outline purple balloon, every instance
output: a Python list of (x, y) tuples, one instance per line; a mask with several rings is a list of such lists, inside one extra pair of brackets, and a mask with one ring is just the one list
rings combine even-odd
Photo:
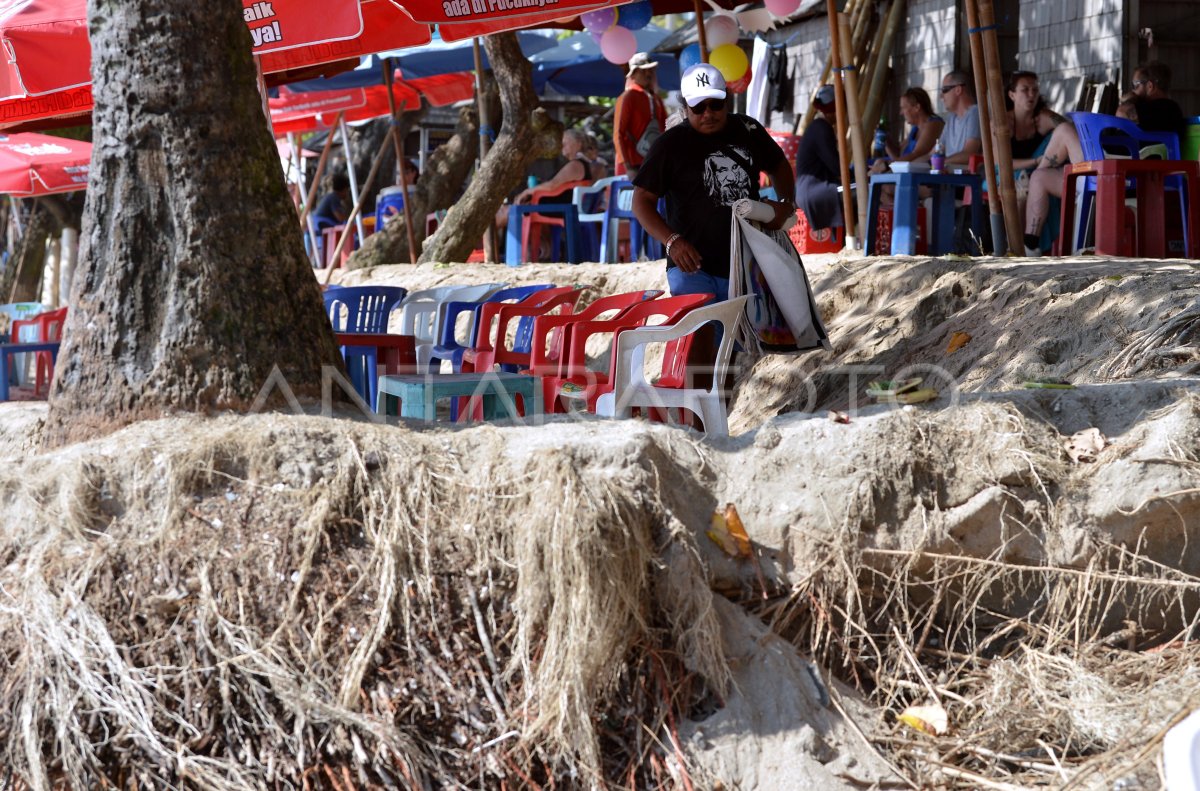
[(610, 29), (615, 25), (617, 18), (617, 12), (615, 8), (607, 7), (584, 13), (580, 16), (581, 22), (588, 31), (603, 33)]

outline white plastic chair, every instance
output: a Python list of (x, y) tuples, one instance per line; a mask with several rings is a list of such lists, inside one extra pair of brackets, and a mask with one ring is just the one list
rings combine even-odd
[[(506, 284), (497, 283), (467, 286), (442, 286), (410, 293), (401, 305), (400, 314), (400, 334), (414, 336), (414, 342), (417, 370), (424, 371), (429, 367), (434, 349), (438, 341), (441, 327), (445, 319), (445, 304), (455, 301), (476, 301), (484, 299)], [(473, 326), (470, 330), (471, 337), (474, 333)]]
[[(599, 240), (605, 237), (602, 231), (607, 214), (602, 201), (592, 197), (592, 204), (599, 207), (598, 211), (586, 212), (585, 207), (589, 197), (607, 194), (609, 185), (623, 178), (614, 176), (597, 180), (589, 186), (575, 187), (572, 192), (572, 202), (577, 208), (580, 227), (583, 228), (590, 223), (598, 224), (601, 228), (596, 231), (597, 249), (600, 244)], [(600, 262), (611, 263), (616, 260), (616, 234), (612, 233), (608, 235), (610, 250), (598, 250)]]
[[(0, 314), (7, 317), (6, 327), (10, 327), (15, 320), (27, 319), (38, 314), (53, 309), (41, 303), (35, 302), (21, 302), (0, 305)], [(13, 373), (13, 383), (19, 385), (25, 385), (27, 377), (27, 362), (25, 353), (13, 355), (12, 369)], [(23, 328), (22, 338), (10, 338), (10, 342), (35, 342), (39, 340), (37, 327), (30, 326)]]
[[(630, 329), (619, 334), (616, 344), (617, 362), (612, 392), (601, 395), (596, 404), (596, 415), (625, 418), (631, 417), (633, 408), (684, 408), (700, 416), (707, 434), (725, 437), (728, 433), (727, 413), (720, 390), (728, 371), (729, 359), (733, 349), (733, 335), (738, 317), (744, 308), (749, 296), (741, 296), (734, 299), (715, 303), (693, 310), (671, 325)], [(722, 339), (717, 351), (714, 375), (709, 389), (687, 388), (680, 389), (656, 387), (646, 380), (644, 372), (646, 345), (653, 343), (666, 343), (693, 333), (708, 322), (719, 322), (723, 327)]]
[(1200, 787), (1200, 710), (1193, 713), (1168, 731), (1163, 742), (1163, 764), (1167, 791), (1192, 791)]

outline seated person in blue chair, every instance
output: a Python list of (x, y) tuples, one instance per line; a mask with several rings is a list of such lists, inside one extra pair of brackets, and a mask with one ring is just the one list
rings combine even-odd
[[(379, 221), (402, 214), (405, 201), (404, 188), (398, 171), (396, 181), (393, 186), (386, 187), (379, 192), (377, 198), (378, 203), (382, 208), (377, 219), (377, 228), (382, 228), (383, 224)], [(410, 194), (414, 191), (420, 174), (416, 163), (411, 158), (404, 158), (401, 163), (404, 181)]]
[(321, 199), (313, 213), (313, 217), (318, 233), (325, 229), (345, 222), (351, 211), (350, 201), (349, 178), (341, 172), (332, 176), (330, 182), (332, 190)]
[(1171, 69), (1160, 61), (1150, 61), (1137, 67), (1132, 84), (1133, 92), (1137, 98), (1137, 122), (1143, 130), (1157, 132), (1171, 132), (1183, 139), (1187, 133), (1185, 116), (1181, 108), (1169, 95), (1171, 80)]

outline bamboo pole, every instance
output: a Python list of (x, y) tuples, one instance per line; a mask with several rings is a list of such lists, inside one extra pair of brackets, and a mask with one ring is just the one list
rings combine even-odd
[[(490, 149), (490, 140), (487, 133), (490, 127), (488, 112), (482, 80), (483, 70), (480, 37), (473, 37), (473, 55), (475, 71), (475, 88), (477, 108), (479, 119), (479, 160), (481, 164)], [(496, 224), (494, 218), (488, 222), (483, 238), (484, 260), (490, 263), (499, 263), (499, 250)]]
[(882, 41), (886, 27), (887, 14), (885, 10), (881, 15), (880, 20), (871, 43), (865, 71), (860, 71), (860, 90), (859, 103), (864, 112), (864, 123), (871, 126), (863, 128), (869, 133), (873, 131), (875, 118), (865, 112), (868, 108), (869, 94), (876, 70), (880, 68), (885, 56), (882, 50)]
[(831, 38), (831, 70), (835, 74), (834, 83), (836, 103), (836, 112), (837, 138), (842, 188), (843, 215), (846, 234), (846, 247), (856, 247), (855, 236), (855, 212), (852, 200), (852, 184), (850, 176), (850, 159), (846, 141), (847, 125), (847, 112), (846, 93), (843, 82), (839, 36), (838, 14), (834, 0), (826, 0), (826, 4)]
[[(416, 239), (412, 218), (411, 204), (404, 161), (403, 143), (398, 133), (392, 135), (403, 198), (402, 208), (405, 221), (407, 241), (409, 250), (410, 264), (417, 264)], [(393, 91), (393, 70), (391, 58), (383, 60), (383, 76), (388, 98), (392, 128), (398, 129), (400, 121), (400, 116), (404, 111), (406, 102), (402, 102), (398, 110)]]
[(363, 190), (345, 223), (343, 233), (341, 234), (330, 258), (330, 265), (325, 272), (324, 284), (328, 284), (337, 261), (346, 243), (353, 235), (352, 222), (359, 217), (363, 206), (365, 193), (370, 190), (388, 148), (392, 143), (392, 139), (396, 133), (396, 128), (390, 126), (377, 154), (364, 184)]
[(849, 126), (853, 155), (854, 171), (857, 188), (856, 192), (858, 215), (857, 227), (864, 238), (867, 225), (867, 202), (868, 198), (867, 155), (863, 133), (862, 121), (859, 115), (857, 75), (851, 59), (851, 35), (849, 21), (844, 14), (838, 14), (840, 48), (844, 63), (850, 64), (842, 67), (846, 87), (847, 122)]
[[(999, 187), (1007, 236), (1007, 248), (1012, 255), (1023, 254), (1023, 237), (1018, 210), (1010, 145), (1011, 131), (1004, 101), (1004, 89), (1002, 81), (999, 49), (995, 29), (995, 20), (992, 0), (977, 0), (979, 25), (982, 30), (984, 55), (987, 72), (991, 114), (991, 126), (995, 142), (993, 150), (999, 171)], [(994, 243), (994, 249), (1003, 249)]]
[(870, 119), (878, 118), (880, 114), (889, 71), (888, 61), (894, 45), (896, 32), (904, 15), (905, 0), (894, 0), (884, 26), (885, 30), (878, 51), (878, 61), (871, 74), (871, 81), (867, 101), (864, 107), (864, 117)]
[(979, 105), (979, 117), (981, 129), (981, 140), (983, 151), (985, 177), (990, 198), (989, 203), (989, 217), (992, 231), (993, 251), (999, 251), (1005, 247), (1006, 234), (1001, 200), (996, 199), (999, 195), (996, 174), (994, 144), (991, 132), (990, 111), (989, 104), (986, 100), (987, 90), (986, 66), (975, 0), (966, 0), (965, 4), (972, 63), (972, 69)]

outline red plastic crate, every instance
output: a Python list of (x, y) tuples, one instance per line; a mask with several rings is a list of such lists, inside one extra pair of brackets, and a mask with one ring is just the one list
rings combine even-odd
[(833, 253), (840, 252), (844, 246), (844, 229), (840, 227), (815, 230), (811, 228), (802, 209), (796, 209), (797, 222), (788, 232), (789, 236), (796, 247), (797, 251), (802, 254)]
[[(878, 227), (876, 235), (875, 249), (873, 255), (887, 256), (891, 255), (891, 239), (893, 223), (893, 208), (879, 208), (878, 217)], [(927, 226), (925, 209), (922, 205), (917, 211), (918, 225), (918, 238), (915, 247), (915, 254), (922, 255), (927, 254), (926, 233)]]

